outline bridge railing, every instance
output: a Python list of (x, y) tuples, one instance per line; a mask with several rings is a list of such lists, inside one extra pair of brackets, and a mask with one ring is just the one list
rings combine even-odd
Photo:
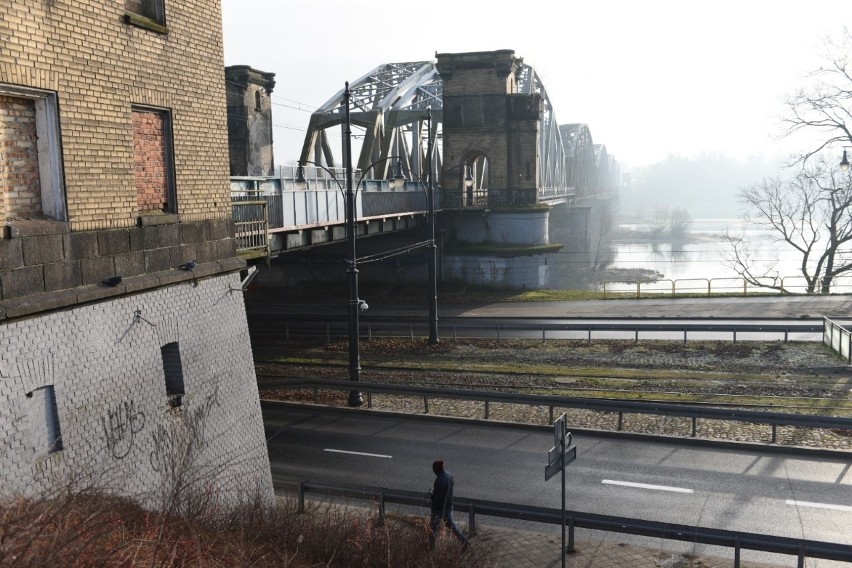
[[(231, 177), (231, 200), (234, 207), (239, 203), (266, 201), (269, 229), (296, 229), (345, 223), (345, 193), (331, 176), (321, 170), (311, 172), (308, 190), (297, 190), (291, 179), (264, 177)], [(408, 181), (402, 189), (390, 190), (386, 180), (363, 180), (356, 194), (356, 211), (359, 219), (409, 214), (425, 214), (427, 210), (427, 192), (424, 184)], [(441, 208), (441, 190), (436, 188), (434, 199), (437, 211)], [(248, 213), (242, 211), (243, 218)]]
[(232, 217), (234, 222), (236, 247), (238, 254), (251, 257), (268, 257), (270, 252), (268, 234), (268, 203), (263, 200), (241, 200), (232, 203)]
[[(574, 551), (575, 529), (579, 528), (709, 545), (721, 546), (733, 549), (735, 568), (740, 568), (741, 549), (796, 556), (798, 560), (798, 566), (802, 568), (806, 558), (832, 560), (844, 562), (852, 561), (852, 547), (842, 544), (795, 538), (661, 522), (568, 510), (565, 514), (568, 537), (567, 551)], [(273, 475), (274, 486), (297, 492), (299, 512), (305, 512), (305, 496), (310, 493), (364, 500), (378, 504), (378, 518), (382, 522), (386, 515), (386, 504), (395, 504), (423, 508), (431, 507), (428, 497), (425, 493), (374, 487), (333, 485), (283, 479)], [(456, 495), (453, 501), (453, 509), (468, 513), (468, 533), (473, 536), (477, 530), (477, 515), (556, 525), (563, 525), (562, 509), (467, 498)]]

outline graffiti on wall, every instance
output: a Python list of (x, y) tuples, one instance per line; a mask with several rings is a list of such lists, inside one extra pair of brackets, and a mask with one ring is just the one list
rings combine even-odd
[(203, 399), (199, 404), (181, 408), (180, 413), (175, 415), (176, 420), (172, 423), (160, 424), (152, 435), (154, 448), (150, 455), (150, 462), (153, 469), (159, 472), (177, 464), (187, 465), (196, 452), (205, 448), (209, 442), (207, 434), (208, 419), (213, 409), (221, 407), (217, 385), (212, 393)]
[(133, 447), (136, 436), (145, 426), (145, 414), (136, 410), (134, 400), (123, 402), (112, 408), (108, 409), (107, 414), (100, 419), (105, 438), (107, 447), (115, 459), (122, 459), (128, 455)]

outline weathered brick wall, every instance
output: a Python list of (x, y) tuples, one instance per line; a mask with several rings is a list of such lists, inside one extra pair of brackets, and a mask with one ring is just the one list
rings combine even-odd
[(132, 115), (133, 119), (134, 167), (139, 211), (167, 211), (168, 169), (166, 159), (166, 141), (164, 137), (164, 116), (160, 113), (149, 111), (134, 111)]
[(38, 166), (36, 113), (34, 101), (25, 98), (5, 96), (0, 95), (0, 193), (3, 197), (0, 201), (0, 218), (35, 217), (41, 214), (41, 191)]
[[(0, 476), (5, 494), (43, 492), (73, 475), (87, 475), (96, 485), (135, 497), (154, 507), (168, 481), (167, 462), (183, 441), (193, 441), (191, 475), (201, 489), (210, 488), (229, 502), (252, 496), (255, 489), (271, 501), (272, 483), (242, 295), (228, 290), (239, 286), (239, 275), (231, 274), (161, 288), (154, 291), (0, 325)], [(63, 445), (62, 451), (47, 453), (44, 441), (45, 407), (38, 408), (27, 394), (49, 385), (53, 385)], [(171, 343), (178, 343), (186, 393), (180, 408), (172, 408), (167, 397), (161, 347)]]
[(132, 114), (132, 104), (166, 108), (172, 111), (178, 211), (184, 220), (229, 216), (227, 140), (220, 2), (216, 0), (165, 0), (168, 35), (124, 23), (125, 3), (96, 0), (0, 0), (0, 37), (4, 38), (0, 58), (0, 83), (57, 91), (58, 95), (69, 221), (72, 227), (87, 230), (135, 225), (138, 206), (135, 187)]

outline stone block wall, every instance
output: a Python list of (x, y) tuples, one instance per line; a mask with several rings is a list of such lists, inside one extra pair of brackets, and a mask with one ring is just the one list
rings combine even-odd
[[(444, 83), (443, 152), (445, 170), (462, 167), (484, 157), (488, 160), (489, 181), (486, 189), (490, 206), (529, 204), (535, 204), (540, 177), (539, 164), (539, 136), (543, 105), (540, 95), (517, 94), (516, 74), (524, 62), (510, 50), (449, 54), (439, 54), (436, 65)], [(450, 175), (445, 177), (444, 186), (448, 192), (462, 192), (462, 177)]]
[[(7, 227), (6, 238), (0, 238), (0, 320), (34, 314), (39, 312), (152, 288), (179, 280), (208, 276), (217, 272), (238, 269), (246, 264), (236, 256), (233, 224), (232, 220), (208, 220), (191, 223), (177, 223), (109, 230), (69, 232), (65, 223), (21, 222)], [(193, 271), (181, 270), (179, 266), (194, 260), (200, 265)], [(121, 275), (123, 281), (114, 285), (105, 284), (104, 280)]]
[(274, 73), (263, 72), (244, 65), (225, 67), (227, 103), (230, 173), (233, 176), (274, 176), (274, 168), (271, 94), (275, 86)]
[[(52, 490), (70, 476), (82, 476), (104, 489), (133, 497), (156, 507), (171, 482), (169, 470), (174, 453), (187, 448), (181, 444), (191, 442), (189, 476), (198, 489), (212, 488), (227, 504), (254, 497), (256, 490), (266, 501), (272, 501), (271, 476), (242, 295), (229, 289), (239, 287), (239, 275), (234, 273), (169, 286), (146, 292), (0, 325), (0, 457), (4, 494), (34, 494)], [(167, 397), (163, 346), (177, 344), (185, 392), (178, 407)], [(44, 399), (51, 390), (55, 399), (56, 431), (61, 432), (61, 447), (49, 446), (50, 417)]]

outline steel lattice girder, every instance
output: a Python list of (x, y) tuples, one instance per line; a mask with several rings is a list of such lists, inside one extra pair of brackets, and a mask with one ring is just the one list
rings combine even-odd
[[(391, 157), (398, 157), (404, 167), (422, 179), (427, 143), (422, 132), (422, 124), (431, 108), (434, 142), (437, 138), (442, 115), (442, 82), (433, 62), (425, 62), (383, 64), (350, 84), (350, 120), (352, 125), (363, 127), (365, 131), (357, 167), (363, 171), (375, 163), (373, 178), (386, 178), (391, 164)], [(325, 130), (344, 123), (344, 90), (341, 90), (312, 115), (300, 158), (336, 167)], [(436, 156), (436, 167), (440, 170), (440, 158)]]
[[(431, 109), (433, 125), (432, 133), (435, 144), (435, 171), (441, 170), (440, 133), (443, 103), (443, 83), (433, 61), (383, 64), (350, 84), (350, 121), (353, 126), (362, 127), (365, 131), (357, 166), (363, 173), (374, 164), (373, 179), (386, 178), (394, 159), (399, 158), (406, 169), (423, 179), (427, 142), (421, 126), (428, 109)], [(554, 109), (542, 82), (532, 66), (523, 64), (517, 75), (518, 92), (522, 94), (539, 94), (543, 102), (543, 115), (541, 123), (538, 164), (540, 175), (540, 186), (544, 188), (569, 188), (572, 184), (570, 165), (580, 162), (570, 153), (581, 148), (577, 145), (565, 146), (555, 115)], [(338, 166), (328, 141), (327, 129), (344, 124), (344, 90), (342, 89), (312, 115), (301, 154), (299, 159), (313, 161), (331, 167)], [(594, 171), (585, 175), (595, 176)]]

